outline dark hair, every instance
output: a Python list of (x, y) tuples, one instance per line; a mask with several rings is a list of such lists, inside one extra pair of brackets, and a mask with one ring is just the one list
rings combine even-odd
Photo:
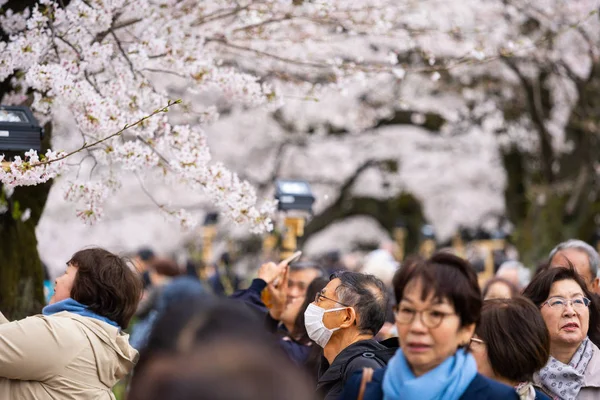
[(318, 271), (318, 277), (322, 277), (326, 275), (325, 274), (324, 270), (318, 263), (311, 261), (298, 261), (300, 262), (296, 262), (289, 264), (290, 272), (302, 271), (303, 270), (312, 269)]
[(534, 278), (541, 273), (549, 269), (550, 267), (549, 261), (543, 261), (545, 262), (541, 262), (537, 265), (533, 275), (532, 279)]
[(149, 268), (157, 273), (157, 274), (169, 277), (173, 277), (181, 275), (182, 272), (176, 262), (170, 259), (166, 258), (155, 258), (149, 263)]
[(152, 329), (145, 346), (140, 352), (140, 357), (135, 369), (136, 373), (133, 377), (132, 386), (142, 370), (156, 357), (181, 351), (188, 351), (196, 345), (220, 337), (241, 337), (254, 342), (267, 342), (276, 346), (274, 339), (264, 333), (264, 319), (252, 312), (246, 304), (232, 300), (199, 294), (192, 294), (172, 302), (160, 313)]
[(263, 333), (264, 320), (249, 310), (246, 305), (232, 300), (213, 297), (198, 296), (171, 304), (157, 320), (146, 347), (142, 351), (132, 379), (129, 400), (205, 399), (239, 400), (270, 399), (281, 398), (281, 393), (287, 393), (285, 398), (298, 399), (311, 398), (302, 375), (298, 374), (272, 337)]
[(308, 379), (284, 355), (272, 352), (272, 348), (260, 343), (250, 342), (239, 337), (233, 339), (215, 338), (207, 342), (198, 343), (194, 349), (185, 353), (163, 354), (150, 361), (146, 369), (138, 374), (128, 396), (129, 400), (258, 400), (268, 399), (307, 400), (316, 399)]
[(340, 279), (341, 283), (336, 289), (336, 294), (340, 303), (353, 307), (357, 315), (357, 324), (359, 331), (363, 334), (369, 333), (376, 335), (384, 324), (386, 317), (387, 295), (385, 287), (382, 281), (375, 276), (361, 273), (346, 271), (341, 271), (331, 275), (330, 280), (336, 279)]
[(120, 257), (101, 248), (92, 248), (76, 252), (67, 263), (77, 267), (77, 271), (70, 294), (73, 299), (87, 306), (93, 312), (114, 321), (123, 329), (127, 327), (136, 310), (142, 294), (142, 282), (139, 275)]
[(533, 378), (533, 374), (546, 365), (550, 355), (550, 340), (549, 333), (544, 320), (538, 308), (528, 299), (522, 296), (517, 296), (511, 299), (496, 299), (484, 301), (480, 321), (477, 326), (475, 332), (486, 344), (489, 362), (495, 374), (512, 382), (530, 382)]
[(137, 253), (137, 255), (141, 260), (146, 262), (151, 260), (155, 258), (155, 254), (152, 249), (148, 248), (140, 248)]
[(600, 307), (596, 295), (590, 292), (585, 281), (577, 272), (569, 260), (570, 268), (558, 267), (550, 267), (536, 275), (530, 283), (524, 290), (523, 295), (528, 298), (539, 308), (547, 300), (553, 284), (560, 281), (567, 280), (573, 280), (580, 286), (586, 298), (590, 299), (589, 312), (589, 322), (588, 337), (595, 343), (600, 343)]
[(511, 297), (515, 297), (519, 295), (519, 291), (515, 285), (511, 282), (506, 279), (500, 277), (496, 277), (489, 280), (484, 287), (483, 291), (482, 292), (482, 297), (485, 299), (491, 287), (492, 286), (497, 283), (502, 283), (509, 287), (511, 293)]
[(316, 277), (310, 284), (307, 289), (305, 299), (295, 320), (292, 335), (296, 341), (303, 344), (307, 344), (311, 341), (306, 330), (304, 313), (310, 303), (314, 302), (316, 294), (320, 292), (327, 284), (328, 280), (322, 277)]
[(428, 259), (416, 258), (408, 259), (396, 273), (393, 280), (394, 292), (397, 305), (402, 299), (406, 288), (410, 283), (418, 281), (422, 283), (423, 291), (421, 295), (424, 301), (432, 292), (436, 299), (447, 299), (453, 306), (461, 321), (461, 327), (477, 323), (479, 319), (482, 305), (482, 298), (476, 274), (469, 262), (457, 256), (444, 252), (438, 252)]

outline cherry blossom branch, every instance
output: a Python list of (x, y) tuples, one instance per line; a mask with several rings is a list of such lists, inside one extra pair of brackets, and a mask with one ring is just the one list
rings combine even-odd
[[(569, 25), (553, 34), (545, 35), (528, 47), (519, 49), (514, 52), (503, 50), (498, 54), (492, 55), (482, 58), (474, 58), (468, 55), (459, 58), (455, 61), (445, 65), (439, 65), (410, 68), (400, 65), (395, 67), (402, 67), (406, 73), (432, 73), (446, 71), (465, 65), (479, 65), (488, 63), (512, 56), (517, 52), (521, 51), (532, 50), (545, 43), (570, 30), (579, 28), (584, 23), (599, 12), (594, 10), (581, 20), (574, 24)], [(333, 67), (326, 63), (308, 62), (284, 57), (258, 49), (233, 43), (223, 38), (215, 37), (208, 37), (206, 41), (219, 43), (227, 47), (242, 51), (251, 52), (260, 56), (267, 57), (279, 61), (290, 64), (320, 69), (328, 69)], [(386, 63), (359, 63), (354, 62), (339, 64), (338, 68), (377, 73), (386, 72), (390, 72), (394, 67)]]
[(222, 38), (211, 37), (206, 39), (207, 42), (214, 42), (219, 43), (227, 47), (233, 48), (238, 50), (250, 52), (254, 53), (258, 55), (281, 61), (286, 63), (323, 69), (332, 67), (326, 64), (322, 63), (307, 62), (283, 57), (267, 52), (249, 47), (236, 44), (230, 42)]
[(136, 135), (136, 139), (140, 141), (153, 151), (154, 155), (155, 154), (164, 162), (166, 167), (170, 166), (169, 165), (169, 160), (162, 154), (156, 150), (154, 146), (148, 141), (139, 135)]
[[(98, 42), (98, 43), (102, 42), (107, 35), (110, 34), (111, 30), (118, 30), (123, 28), (128, 27), (137, 23), (143, 21), (143, 19), (137, 18), (133, 18), (122, 22), (118, 24), (114, 24), (107, 30), (103, 32), (97, 34), (92, 41), (92, 43)], [(118, 15), (116, 16), (115, 16), (114, 20), (118, 19), (119, 15)]]
[(30, 165), (31, 167), (35, 167), (39, 166), (46, 165), (59, 161), (63, 160), (73, 155), (82, 151), (98, 145), (120, 135), (127, 130), (141, 124), (145, 121), (160, 113), (164, 113), (168, 112), (168, 109), (174, 105), (182, 103), (181, 99), (179, 99), (174, 101), (170, 101), (165, 107), (155, 110), (150, 114), (142, 118), (131, 124), (127, 124), (120, 130), (104, 138), (88, 144), (84, 143), (81, 147), (64, 155), (51, 160), (43, 161)]
[[(250, 1), (247, 5), (243, 6), (239, 6), (228, 12), (225, 12), (225, 10), (218, 10), (203, 17), (198, 19), (196, 22), (191, 24), (194, 28), (210, 22), (236, 15), (242, 11), (247, 10), (253, 4)], [(222, 15), (218, 13), (224, 12)]]
[(154, 197), (147, 189), (142, 179), (136, 171), (135, 175), (141, 188), (144, 193), (151, 201), (155, 206), (162, 210), (164, 210), (164, 205), (159, 203)]
[(285, 16), (277, 18), (268, 19), (261, 22), (241, 27), (235, 29), (231, 32), (236, 33), (242, 31), (247, 31), (251, 30), (271, 24), (281, 22), (295, 18), (290, 14), (286, 14)]
[(135, 77), (136, 73), (135, 69), (132, 62), (131, 61), (124, 50), (120, 41), (112, 29), (111, 28), (110, 33), (114, 39), (120, 52), (128, 64), (133, 76)]

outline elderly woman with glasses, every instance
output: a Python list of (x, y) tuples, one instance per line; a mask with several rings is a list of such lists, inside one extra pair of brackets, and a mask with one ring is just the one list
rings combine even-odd
[(548, 393), (555, 399), (574, 400), (600, 399), (600, 349), (590, 341), (589, 335), (598, 329), (600, 321), (599, 309), (583, 278), (572, 268), (551, 268), (537, 275), (525, 290), (524, 295), (530, 299), (540, 310), (550, 335), (550, 357), (545, 367), (534, 375), (534, 383)]
[(478, 374), (476, 361), (467, 350), (480, 316), (482, 301), (476, 275), (469, 262), (450, 254), (438, 253), (428, 260), (417, 260), (405, 263), (394, 278), (393, 283), (397, 304), (396, 309), (396, 324), (399, 335), (400, 348), (389, 362), (386, 368), (373, 371), (366, 369), (356, 374), (347, 384), (343, 398), (372, 400), (376, 399), (395, 400), (413, 399), (426, 400), (463, 400), (478, 399), (497, 400), (518, 399), (516, 391), (512, 388)]

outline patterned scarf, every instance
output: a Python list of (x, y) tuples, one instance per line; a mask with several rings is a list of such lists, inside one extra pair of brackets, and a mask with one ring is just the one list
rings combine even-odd
[(532, 383), (530, 382), (524, 382), (520, 384), (515, 388), (519, 397), (520, 400), (536, 400), (536, 394), (535, 389)]
[(543, 388), (551, 394), (553, 398), (563, 400), (575, 400), (584, 382), (584, 375), (587, 367), (593, 355), (593, 347), (588, 337), (582, 343), (572, 358), (568, 365), (562, 363), (551, 356), (546, 366), (539, 371), (538, 376), (540, 382)]

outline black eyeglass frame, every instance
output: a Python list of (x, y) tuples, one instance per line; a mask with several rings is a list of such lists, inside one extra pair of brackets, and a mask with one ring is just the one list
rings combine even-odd
[(319, 303), (322, 297), (323, 298), (329, 300), (333, 302), (341, 305), (345, 307), (352, 307), (350, 306), (345, 304), (330, 298), (326, 296), (319, 292), (317, 293), (316, 293), (314, 302), (317, 303)]

